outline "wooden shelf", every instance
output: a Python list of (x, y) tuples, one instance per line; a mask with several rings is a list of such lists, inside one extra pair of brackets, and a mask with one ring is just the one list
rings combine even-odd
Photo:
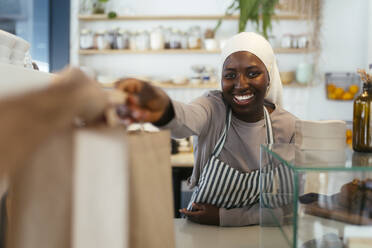
[(121, 50), (116, 50), (110, 49), (104, 50), (89, 49), (85, 50), (79, 50), (79, 54), (82, 55), (106, 54), (216, 54), (220, 52), (219, 50), (213, 50), (211, 51), (203, 49), (172, 49), (152, 50), (146, 50), (142, 51), (138, 50), (131, 50), (127, 49)]
[[(135, 21), (158, 20), (217, 20), (222, 18), (226, 20), (238, 20), (240, 16), (236, 15), (229, 16), (217, 15), (142, 15), (122, 16), (118, 16), (115, 18), (109, 18), (104, 14), (97, 14), (93, 15), (79, 15), (79, 20), (86, 21), (111, 21), (120, 20)], [(285, 15), (281, 14), (273, 17), (273, 19), (282, 20), (304, 20), (306, 17), (295, 15)]]
[[(79, 54), (82, 55), (93, 55), (102, 54), (100, 55), (109, 54), (216, 54), (220, 53), (220, 50), (216, 50), (194, 49), (174, 49), (152, 50), (143, 50), (145, 51), (131, 50), (126, 49), (124, 50), (116, 50), (110, 49), (104, 50), (88, 49), (86, 50), (79, 50)], [(293, 54), (310, 53), (315, 51), (314, 49), (302, 48), (277, 48), (273, 50), (277, 54)]]
[[(166, 89), (186, 89), (184, 88), (191, 89), (216, 89), (220, 86), (219, 85), (218, 83), (214, 83), (196, 84), (189, 84), (191, 83), (185, 84), (181, 84), (163, 83), (151, 83), (154, 85), (161, 88)], [(101, 83), (101, 85), (105, 88), (112, 88), (114, 87), (114, 83)]]

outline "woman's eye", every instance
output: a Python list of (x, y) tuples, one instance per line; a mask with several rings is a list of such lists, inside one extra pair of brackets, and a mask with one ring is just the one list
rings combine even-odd
[(236, 75), (235, 73), (228, 73), (226, 74), (225, 74), (224, 78), (227, 79), (235, 79)]
[(255, 71), (251, 71), (247, 73), (247, 75), (249, 78), (253, 78), (257, 77), (260, 73), (261, 72)]

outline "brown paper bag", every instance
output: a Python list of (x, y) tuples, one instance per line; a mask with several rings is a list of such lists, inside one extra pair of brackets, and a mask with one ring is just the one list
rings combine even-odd
[(136, 248), (149, 247), (174, 247), (173, 208), (171, 181), (170, 148), (169, 132), (127, 134), (121, 129), (100, 128), (102, 129), (83, 129), (59, 134), (50, 139), (36, 152), (27, 165), (25, 165), (11, 177), (11, 188), (9, 193), (10, 211), (7, 239), (7, 247), (16, 248), (72, 247), (79, 248), (109, 247), (114, 248), (132, 247)]

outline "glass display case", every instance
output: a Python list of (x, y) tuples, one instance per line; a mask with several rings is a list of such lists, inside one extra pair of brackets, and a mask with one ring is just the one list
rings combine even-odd
[(341, 150), (301, 150), (290, 144), (279, 144), (275, 145), (261, 145), (260, 208), (260, 247), (271, 248), (275, 239), (275, 248), (287, 247), (302, 248), (333, 248), (372, 247), (372, 153), (360, 153), (354, 152), (348, 147)]

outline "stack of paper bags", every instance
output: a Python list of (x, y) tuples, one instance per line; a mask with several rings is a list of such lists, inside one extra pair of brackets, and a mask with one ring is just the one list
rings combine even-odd
[(170, 156), (170, 137), (168, 132), (146, 133), (142, 132), (127, 134), (123, 128), (92, 128), (88, 129), (70, 130), (56, 135), (43, 144), (27, 163), (11, 177), (9, 196), (9, 221), (7, 231), (7, 247), (12, 248), (88, 248), (100, 248), (104, 247), (117, 248), (174, 247), (173, 208)]
[(346, 140), (346, 125), (345, 121), (338, 120), (318, 121), (312, 121), (296, 120), (295, 129), (295, 143), (298, 148), (302, 150), (339, 150), (345, 148)]
[[(345, 148), (346, 146), (346, 122), (338, 120), (318, 121), (310, 121), (296, 120), (295, 129), (295, 143), (296, 147), (295, 158), (295, 163), (297, 167), (308, 168), (344, 167), (346, 160)], [(327, 174), (315, 172), (316, 173), (306, 173), (303, 178), (304, 182), (304, 189), (303, 193), (314, 192), (327, 194), (329, 179)]]
[(22, 67), (26, 66), (25, 65), (25, 59), (26, 55), (29, 51), (30, 47), (29, 43), (23, 39), (10, 33), (0, 30), (0, 63), (10, 64)]

